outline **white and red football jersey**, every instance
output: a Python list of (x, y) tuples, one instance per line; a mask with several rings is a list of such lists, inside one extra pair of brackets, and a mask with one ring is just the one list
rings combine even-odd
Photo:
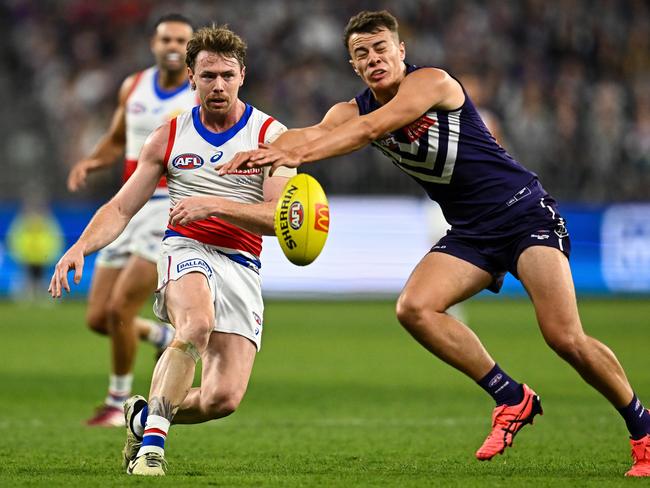
[[(147, 138), (155, 129), (171, 119), (199, 104), (196, 93), (191, 90), (189, 81), (174, 89), (167, 91), (162, 89), (159, 84), (159, 71), (157, 67), (151, 67), (136, 74), (136, 78), (126, 101), (126, 158), (123, 175), (123, 183), (127, 180), (135, 170), (140, 152)], [(158, 194), (166, 186), (164, 177), (159, 185)]]
[[(238, 173), (220, 176), (215, 168), (218, 162), (230, 160), (237, 152), (256, 149), (259, 143), (270, 143), (287, 128), (268, 115), (247, 104), (245, 112), (239, 121), (231, 128), (221, 133), (210, 132), (201, 122), (199, 105), (173, 119), (170, 124), (170, 134), (164, 161), (172, 208), (181, 199), (192, 196), (218, 196), (242, 203), (260, 203), (264, 201), (263, 184), (269, 173), (269, 168), (242, 169)], [(221, 219), (213, 217), (205, 220), (193, 222), (185, 226), (169, 226), (168, 231), (208, 244), (257, 256), (261, 254), (262, 240), (260, 235), (254, 234)], [(296, 173), (295, 169), (279, 168), (274, 176), (291, 176)]]

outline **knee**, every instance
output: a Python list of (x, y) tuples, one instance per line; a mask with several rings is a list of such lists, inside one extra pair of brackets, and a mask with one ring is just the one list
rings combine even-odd
[(105, 309), (99, 310), (94, 310), (90, 309), (86, 316), (86, 324), (90, 330), (96, 333), (103, 335), (108, 335), (109, 331), (107, 314)]
[(564, 333), (554, 333), (545, 335), (545, 341), (558, 355), (567, 360), (571, 360), (580, 356), (586, 336), (582, 333)]
[(434, 302), (429, 303), (422, 300), (415, 299), (407, 294), (402, 294), (399, 298), (396, 305), (396, 315), (399, 322), (406, 328), (416, 327), (421, 324), (435, 322), (436, 316), (444, 312), (444, 310), (438, 311)]
[(113, 327), (129, 322), (128, 311), (128, 300), (125, 296), (112, 296), (107, 304), (105, 312), (108, 332), (110, 332)]
[(231, 390), (227, 391), (221, 391), (215, 394), (207, 396), (207, 398), (202, 398), (201, 407), (205, 414), (211, 418), (214, 419), (222, 418), (231, 415), (237, 409), (243, 397), (243, 393), (236, 390)]

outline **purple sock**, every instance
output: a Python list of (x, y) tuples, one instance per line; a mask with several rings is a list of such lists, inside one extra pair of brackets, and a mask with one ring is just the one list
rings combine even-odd
[(521, 402), (523, 398), (523, 387), (509, 376), (497, 364), (491, 370), (487, 375), (477, 382), (484, 390), (490, 394), (495, 401), (497, 405), (515, 405)]
[(650, 412), (644, 408), (641, 402), (634, 393), (632, 400), (628, 406), (617, 409), (625, 421), (631, 437), (632, 439), (637, 440), (650, 433)]

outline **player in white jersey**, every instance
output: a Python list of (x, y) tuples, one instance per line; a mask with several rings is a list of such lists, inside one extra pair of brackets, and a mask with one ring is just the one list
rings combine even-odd
[[(165, 475), (164, 443), (171, 423), (199, 423), (229, 415), (237, 408), (246, 390), (256, 353), (261, 343), (263, 308), (259, 278), (261, 235), (273, 235), (273, 214), (280, 193), (294, 170), (279, 168), (271, 178), (267, 170), (246, 170), (220, 177), (214, 167), (220, 159), (230, 160), (237, 152), (257, 148), (259, 143), (269, 143), (286, 130), (284, 126), (239, 99), (238, 93), (244, 79), (245, 43), (228, 28), (214, 26), (197, 31), (188, 43), (187, 60), (190, 81), (199, 94), (201, 105), (157, 129), (145, 143), (134, 174), (113, 199), (99, 210), (79, 239), (57, 263), (50, 285), (51, 296), (60, 297), (63, 289), (69, 291), (67, 271), (75, 269), (74, 280), (78, 283), (81, 277), (84, 256), (101, 248), (113, 240), (154, 192), (157, 182), (163, 174), (167, 175), (172, 207), (159, 265), (160, 274), (155, 311), (161, 319), (169, 318), (176, 329), (176, 335), (159, 360), (154, 371), (148, 403), (143, 397), (135, 396), (126, 401), (127, 441), (123, 452), (127, 473), (141, 475)], [(201, 388), (191, 388), (198, 359), (202, 361)]]
[[(142, 305), (150, 297), (156, 286), (156, 263), (168, 214), (169, 204), (166, 180), (162, 177), (154, 194), (116, 240), (100, 252), (97, 259), (88, 301), (87, 324), (91, 330), (112, 337), (112, 363), (108, 393), (102, 405), (88, 421), (88, 425), (107, 426), (123, 426), (124, 422), (122, 404), (130, 396), (133, 377), (132, 373), (138, 339), (147, 340), (161, 351), (173, 338), (173, 329), (167, 324), (160, 323), (137, 316)], [(126, 158), (123, 174), (123, 183), (135, 172), (140, 151), (148, 135), (159, 126), (198, 103), (196, 96), (190, 88), (184, 61), (186, 45), (193, 31), (190, 21), (177, 13), (163, 16), (156, 24), (150, 47), (156, 60), (156, 65), (127, 77), (120, 88), (119, 101), (110, 127), (91, 155), (74, 166), (69, 175), (68, 186), (71, 191), (76, 191), (85, 185), (87, 173), (113, 165), (124, 152)]]

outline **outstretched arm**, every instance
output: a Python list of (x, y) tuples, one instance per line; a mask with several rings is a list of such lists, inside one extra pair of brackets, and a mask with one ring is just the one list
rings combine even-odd
[(284, 148), (263, 146), (241, 158), (231, 166), (224, 165), (227, 173), (239, 167), (254, 167), (271, 165), (273, 169), (280, 166), (297, 167), (304, 163), (316, 161), (346, 154), (365, 146), (389, 132), (394, 131), (415, 121), (432, 108), (452, 110), (460, 107), (464, 101), (464, 94), (459, 83), (445, 72), (435, 68), (423, 68), (406, 76), (393, 99), (378, 109), (366, 115), (349, 117), (342, 123), (322, 132), (320, 137), (290, 148)]
[(105, 246), (119, 236), (130, 220), (152, 195), (163, 173), (163, 160), (169, 132), (169, 124), (165, 124), (151, 134), (143, 147), (137, 167), (134, 173), (116, 195), (97, 211), (76, 243), (61, 257), (56, 266), (48, 290), (54, 298), (61, 297), (63, 289), (69, 292), (70, 288), (67, 275), (70, 270), (75, 270), (74, 283), (81, 281), (85, 256)]
[(258, 150), (254, 150), (237, 153), (234, 158), (227, 162), (217, 165), (217, 169), (221, 175), (231, 173), (242, 167), (248, 167), (268, 165), (272, 165), (271, 174), (280, 166), (296, 167), (300, 164), (274, 164), (275, 160), (281, 158), (286, 162), (287, 158), (283, 157), (295, 148), (310, 144), (324, 137), (335, 128), (358, 116), (358, 109), (355, 101), (338, 103), (330, 109), (320, 123), (310, 127), (291, 129), (283, 133), (271, 144), (260, 144), (260, 148), (270, 157), (262, 164), (251, 164), (251, 157), (258, 153)]
[(68, 176), (67, 185), (69, 191), (73, 192), (77, 191), (85, 186), (88, 173), (113, 165), (124, 152), (126, 143), (126, 128), (125, 120), (126, 104), (128, 97), (137, 81), (137, 73), (125, 79), (120, 89), (118, 97), (118, 104), (113, 114), (111, 123), (107, 131), (101, 138), (94, 150), (88, 157), (77, 162), (72, 168)]

